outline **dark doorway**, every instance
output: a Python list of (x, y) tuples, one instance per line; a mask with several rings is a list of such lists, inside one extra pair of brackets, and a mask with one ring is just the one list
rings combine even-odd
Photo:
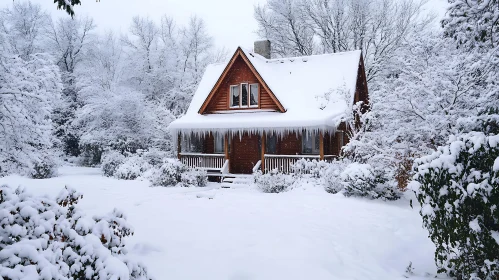
[(242, 136), (238, 135), (233, 136), (231, 144), (230, 167), (230, 172), (237, 174), (251, 174), (254, 166), (261, 159), (260, 150), (260, 137), (259, 135), (244, 133)]

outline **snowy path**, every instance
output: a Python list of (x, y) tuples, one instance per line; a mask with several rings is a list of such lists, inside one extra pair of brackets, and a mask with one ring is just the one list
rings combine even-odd
[[(32, 180), (15, 176), (0, 178), (0, 184), (21, 185), (38, 194), (56, 195), (66, 184), (84, 193), (84, 197), (81, 206), (91, 214), (104, 213), (116, 207), (124, 210), (135, 229), (135, 234), (129, 241), (132, 255), (143, 262), (155, 279), (237, 279), (241, 280), (258, 279), (336, 279), (340, 280), (357, 279), (406, 279), (403, 275), (408, 264), (412, 260), (416, 275), (410, 279), (431, 279), (436, 271), (433, 261), (434, 246), (427, 237), (427, 232), (421, 228), (421, 219), (416, 210), (411, 209), (405, 201), (390, 203), (363, 200), (328, 194), (320, 190), (295, 190), (280, 194), (264, 194), (252, 189), (219, 189), (217, 183), (203, 189), (169, 188), (148, 188), (146, 182), (134, 181), (123, 181), (102, 177), (98, 169), (66, 167), (61, 169), (61, 177), (44, 180)], [(426, 277), (427, 272), (433, 275)]]

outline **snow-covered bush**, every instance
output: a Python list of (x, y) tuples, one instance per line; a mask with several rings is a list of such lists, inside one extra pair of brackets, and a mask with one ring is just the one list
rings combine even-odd
[(126, 180), (134, 180), (141, 176), (148, 170), (152, 168), (151, 164), (149, 164), (140, 154), (136, 154), (125, 158), (122, 164), (117, 167), (113, 177)]
[(120, 165), (124, 163), (125, 159), (124, 155), (117, 151), (109, 151), (105, 153), (104, 153), (102, 157), (102, 161), (101, 166), (103, 172), (105, 176), (111, 177), (115, 175), (116, 171)]
[[(188, 175), (184, 175), (184, 179), (182, 181), (182, 174), (187, 173), (189, 170), (186, 165), (185, 165), (178, 160), (177, 159), (167, 158), (159, 168), (155, 168), (151, 170), (146, 176), (151, 182), (152, 187), (153, 186), (172, 187), (176, 186), (183, 181), (189, 182)], [(191, 182), (192, 182), (198, 179), (192, 179)], [(195, 178), (194, 174), (191, 178)]]
[(208, 181), (207, 172), (203, 170), (197, 169), (192, 169), (181, 174), (181, 182), (182, 186), (187, 187), (204, 187), (206, 186)]
[(332, 193), (334, 194), (340, 192), (344, 188), (342, 179), (341, 178), (341, 173), (345, 168), (346, 164), (342, 161), (334, 161), (327, 165), (329, 166), (324, 171), (322, 177), (322, 181), (325, 189), (328, 193)]
[(416, 160), (414, 181), (410, 184), (410, 188), (414, 191), (421, 206), (420, 213), (423, 219), (423, 224), (429, 231), (430, 238), (436, 244), (435, 260), (440, 272), (445, 272), (458, 279), (498, 279), (499, 273), (499, 135), (489, 136), (479, 132), (473, 132), (457, 137), (451, 137), (448, 145), (440, 147), (431, 155)]
[(47, 158), (47, 159), (40, 161), (34, 163), (33, 166), (32, 170), (30, 173), (30, 177), (34, 179), (42, 179), (51, 178), (57, 176), (57, 165), (53, 159)]
[(167, 152), (158, 150), (156, 149), (151, 149), (147, 151), (138, 151), (138, 154), (140, 154), (143, 156), (144, 160), (148, 162), (151, 166), (161, 166), (161, 165), (166, 157), (167, 158), (171, 157), (171, 154)]
[(291, 175), (281, 173), (276, 170), (273, 170), (269, 172), (264, 174), (260, 170), (254, 174), (254, 181), (257, 187), (262, 191), (266, 193), (279, 193), (288, 190), (293, 183), (293, 179)]
[(343, 194), (346, 196), (353, 196), (366, 197), (372, 199), (396, 200), (396, 199), (400, 198), (400, 193), (397, 188), (396, 185), (390, 184), (389, 180), (386, 174), (383, 170), (376, 169), (369, 164), (351, 163), (343, 170), (340, 176), (344, 187)]
[(0, 278), (13, 280), (22, 279), (148, 279), (146, 269), (141, 265), (129, 259), (124, 238), (133, 234), (133, 228), (127, 223), (125, 215), (117, 210), (98, 218), (90, 218), (76, 206), (82, 195), (71, 189), (65, 188), (55, 200), (44, 197), (33, 196), (20, 189), (15, 190), (6, 186), (0, 186), (0, 248)]
[(294, 174), (300, 176), (308, 174), (315, 178), (320, 178), (324, 170), (328, 168), (328, 163), (324, 161), (318, 161), (314, 159), (313, 160), (305, 159), (299, 159), (299, 160), (295, 162), (292, 166), (292, 170)]

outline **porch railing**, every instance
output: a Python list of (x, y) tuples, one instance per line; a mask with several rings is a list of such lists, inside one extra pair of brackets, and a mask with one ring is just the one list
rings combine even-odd
[[(292, 167), (298, 160), (302, 159), (315, 160), (320, 161), (320, 155), (286, 155), (264, 154), (264, 172), (268, 172), (268, 171), (276, 169), (280, 172), (285, 173), (292, 173), (293, 171)], [(325, 155), (324, 158), (325, 161), (330, 161), (334, 159), (335, 155)]]
[(224, 154), (214, 154), (192, 153), (180, 153), (180, 161), (184, 164), (188, 166), (193, 168), (210, 169), (218, 169), (222, 171), (227, 166)]

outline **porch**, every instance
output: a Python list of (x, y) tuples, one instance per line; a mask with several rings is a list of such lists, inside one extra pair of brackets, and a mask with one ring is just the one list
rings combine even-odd
[(265, 173), (274, 170), (285, 173), (291, 173), (296, 162), (301, 159), (329, 161), (339, 156), (341, 148), (347, 140), (344, 131), (337, 131), (333, 133), (289, 133), (285, 135), (272, 135), (249, 133), (237, 134), (215, 134), (209, 133), (202, 136), (191, 135), (183, 136), (179, 134), (178, 139), (178, 159), (187, 166), (206, 170), (209, 176), (227, 176), (233, 174), (251, 174), (260, 170)]

